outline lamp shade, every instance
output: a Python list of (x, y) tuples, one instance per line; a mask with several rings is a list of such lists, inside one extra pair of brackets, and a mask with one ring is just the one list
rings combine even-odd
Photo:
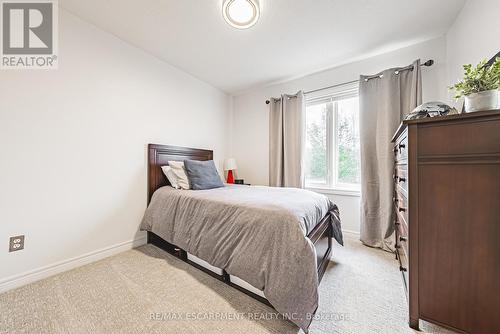
[(224, 161), (224, 170), (228, 171), (229, 170), (233, 170), (237, 169), (237, 167), (236, 160), (233, 158), (229, 158)]

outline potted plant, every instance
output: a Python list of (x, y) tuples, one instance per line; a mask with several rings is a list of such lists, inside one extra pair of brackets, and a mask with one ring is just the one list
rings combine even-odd
[(465, 97), (465, 112), (471, 112), (485, 110), (500, 109), (500, 57), (497, 57), (490, 67), (486, 65), (486, 60), (482, 61), (478, 65), (474, 67), (470, 64), (464, 65), (464, 79), (449, 88), (456, 91), (455, 97), (457, 98)]

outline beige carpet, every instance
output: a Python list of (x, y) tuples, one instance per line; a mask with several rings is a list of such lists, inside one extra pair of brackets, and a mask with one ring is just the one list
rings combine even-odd
[[(296, 333), (301, 332), (291, 322), (278, 318), (273, 310), (151, 245), (146, 246), (114, 256), (0, 295), (0, 333), (268, 333)], [(332, 260), (320, 286), (320, 306), (309, 333), (416, 333), (408, 328), (406, 318), (407, 308), (397, 264), (392, 254), (362, 246), (359, 241), (347, 239), (346, 247), (335, 246)], [(426, 332), (447, 333), (440, 328), (424, 323), (421, 328)]]

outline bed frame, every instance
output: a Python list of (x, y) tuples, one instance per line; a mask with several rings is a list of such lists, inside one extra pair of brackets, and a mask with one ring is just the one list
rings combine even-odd
[[(202, 161), (213, 160), (213, 151), (209, 150), (153, 144), (148, 144), (148, 206), (150, 202), (153, 194), (158, 189), (169, 184), (160, 167), (168, 165), (168, 161), (198, 160)], [(308, 234), (308, 238), (313, 242), (316, 252), (318, 268), (318, 278), (320, 282), (327, 267), (331, 253), (332, 245), (332, 228), (330, 214), (327, 214), (315, 228)], [(224, 271), (222, 275), (215, 273), (188, 259), (187, 252), (168, 242), (152, 232), (147, 232), (147, 241), (186, 262), (233, 287), (258, 300), (272, 307), (266, 299), (232, 282), (229, 274)]]

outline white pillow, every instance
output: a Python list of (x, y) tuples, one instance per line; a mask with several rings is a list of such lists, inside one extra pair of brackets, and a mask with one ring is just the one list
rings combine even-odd
[(175, 174), (170, 166), (161, 166), (161, 168), (163, 172), (167, 178), (173, 188), (177, 189), (181, 189), (180, 188), (178, 184), (177, 178)]
[(177, 179), (177, 185), (182, 189), (186, 189), (184, 190), (190, 189), (188, 178), (184, 168), (184, 162), (182, 161), (168, 161), (168, 163), (171, 168), (171, 170), (175, 175)]

